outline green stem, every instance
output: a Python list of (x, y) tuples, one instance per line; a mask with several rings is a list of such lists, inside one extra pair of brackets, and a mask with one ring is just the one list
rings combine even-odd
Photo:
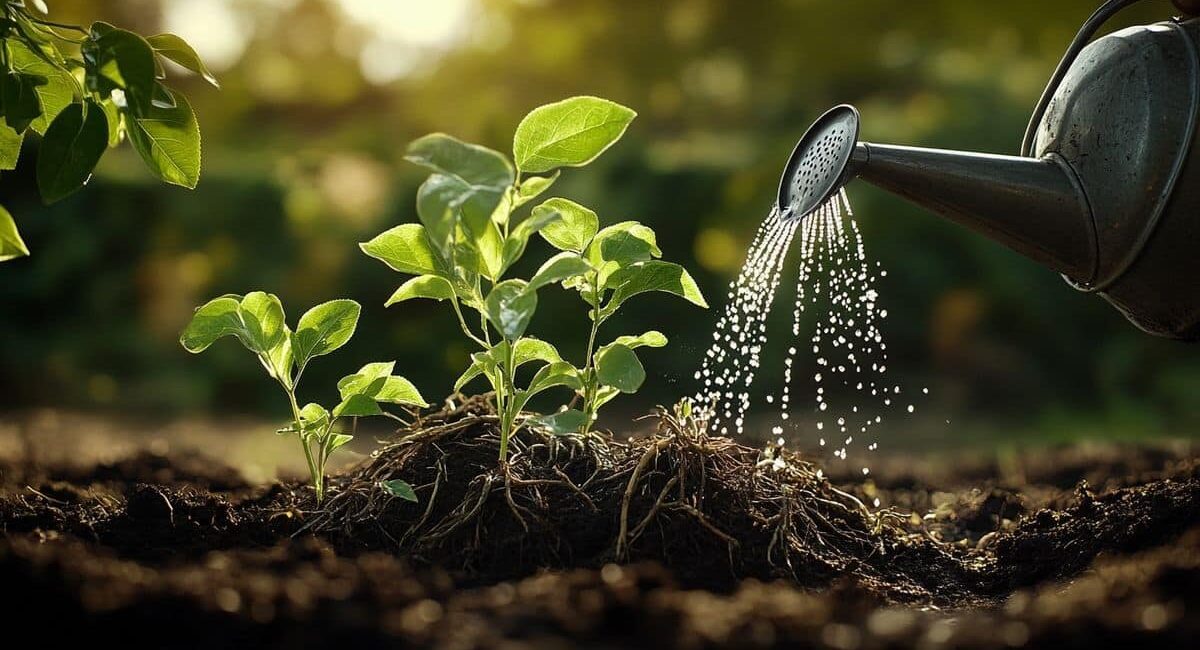
[(592, 307), (592, 324), (587, 346), (584, 368), (585, 390), (583, 410), (585, 415), (585, 420), (581, 430), (581, 435), (588, 435), (596, 409), (594, 405), (598, 389), (594, 366), (594, 349), (600, 323), (600, 300), (599, 273), (595, 272), (592, 279), (592, 299), (590, 303)]
[(323, 473), (314, 458), (308, 442), (304, 439), (301, 423), (300, 410), (293, 389), (285, 389), (288, 395), (293, 414), (295, 428), (306, 458), (311, 480), (313, 484), (318, 504), (322, 502), (324, 494), (323, 485)]
[[(456, 298), (451, 298), (451, 303), (463, 332), (472, 340), (479, 345), (486, 349), (490, 348), (490, 344), (473, 333), (467, 324), (463, 313)], [(486, 337), (486, 326), (484, 332)]]
[(510, 412), (516, 402), (515, 377), (515, 342), (509, 342), (507, 347), (505, 365), (503, 372), (502, 383), (506, 383), (505, 390), (512, 399), (506, 400), (507, 404), (501, 415), (501, 436), (499, 458), (502, 463), (507, 460), (509, 440), (517, 413)]

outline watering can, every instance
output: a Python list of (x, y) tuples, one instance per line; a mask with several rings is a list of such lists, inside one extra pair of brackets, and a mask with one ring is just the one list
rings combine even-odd
[[(802, 219), (817, 209), (857, 177), (1000, 242), (1059, 273), (1076, 289), (1100, 294), (1142, 330), (1161, 337), (1200, 340), (1200, 147), (1195, 144), (1200, 105), (1200, 18), (1174, 18), (1166, 22), (1128, 28), (1092, 41), (1094, 34), (1114, 14), (1139, 0), (1108, 0), (1085, 23), (1061, 61), (1035, 109), (1018, 157), (859, 142), (859, 111), (844, 104), (821, 116), (801, 139), (788, 161), (779, 190), (779, 208), (785, 219)], [(1176, 7), (1191, 16), (1200, 15), (1200, 0), (1173, 0)]]

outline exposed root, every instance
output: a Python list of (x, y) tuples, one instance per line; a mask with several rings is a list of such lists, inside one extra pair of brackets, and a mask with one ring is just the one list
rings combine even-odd
[[(556, 437), (520, 428), (509, 441), (514, 453), (503, 466), (496, 461), (499, 438), (496, 421), (487, 399), (473, 397), (422, 420), (422, 428), (407, 429), (351, 474), (335, 479), (337, 491), (310, 526), (345, 548), (392, 550), (470, 573), (473, 566), (511, 567), (514, 576), (541, 567), (565, 566), (566, 557), (576, 566), (653, 559), (679, 571), (682, 579), (701, 584), (728, 584), (733, 575), (782, 578), (817, 587), (849, 572), (880, 584), (897, 585), (896, 600), (909, 600), (923, 588), (887, 557), (896, 548), (923, 558), (920, 564), (933, 571), (949, 557), (935, 544), (911, 536), (899, 518), (874, 513), (854, 495), (835, 489), (812, 465), (792, 453), (751, 449), (724, 438), (708, 437), (691, 419), (659, 409), (657, 434), (627, 443), (596, 435)], [(395, 477), (413, 484), (419, 504), (392, 498), (377, 485)], [(724, 564), (730, 571), (713, 571)]]

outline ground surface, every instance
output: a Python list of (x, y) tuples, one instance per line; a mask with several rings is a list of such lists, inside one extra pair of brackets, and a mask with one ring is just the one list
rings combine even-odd
[[(309, 491), (297, 482), (253, 482), (215, 459), (162, 444), (131, 445), (117, 458), (91, 463), (84, 454), (52, 451), (71, 435), (18, 440), (0, 446), (0, 607), (8, 621), (51, 638), (165, 647), (323, 646), (538, 647), (1097, 647), (1120, 642), (1189, 647), (1200, 634), (1200, 449), (1190, 445), (1055, 448), (995, 456), (937, 458), (886, 457), (873, 463), (870, 483), (849, 473), (821, 476), (800, 457), (778, 469), (756, 449), (673, 433), (610, 448), (602, 457), (580, 448), (551, 449), (527, 438), (507, 472), (493, 467), (486, 413), (463, 412), (424, 424), (427, 440), (389, 445), (335, 479), (325, 515), (316, 510)], [(419, 504), (379, 497), (371, 482), (396, 475), (416, 485)]]

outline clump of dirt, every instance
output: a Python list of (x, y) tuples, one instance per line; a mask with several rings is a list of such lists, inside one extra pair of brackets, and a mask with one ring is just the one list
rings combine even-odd
[[(705, 434), (691, 418), (659, 410), (657, 434), (623, 443), (606, 437), (561, 437), (522, 429), (510, 443), (513, 452), (507, 464), (497, 464), (499, 442), (496, 418), (484, 401), (475, 400), (426, 420), (377, 452), (368, 463), (337, 481), (333, 497), (308, 529), (347, 550), (386, 550), (489, 581), (527, 575), (540, 568), (600, 567), (609, 562), (655, 561), (664, 565), (685, 585), (730, 590), (741, 578), (784, 579), (805, 587), (825, 587), (835, 578), (852, 576), (885, 598), (899, 602), (960, 602), (978, 591), (979, 576), (941, 546), (903, 526), (906, 518), (888, 510), (872, 511), (857, 497), (832, 485), (812, 463), (780, 448), (763, 451)], [(401, 478), (416, 487), (417, 503), (395, 498), (379, 488), (381, 482)]]

